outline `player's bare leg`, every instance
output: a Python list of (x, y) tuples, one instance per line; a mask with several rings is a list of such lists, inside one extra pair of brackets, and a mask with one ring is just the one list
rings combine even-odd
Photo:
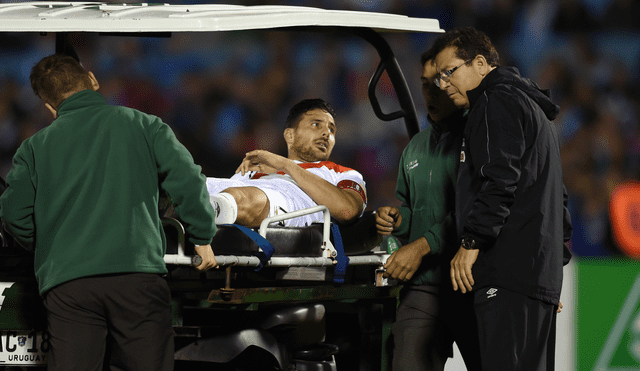
[(270, 203), (268, 198), (263, 191), (255, 187), (236, 187), (232, 188), (228, 188), (221, 192), (230, 194), (235, 199), (237, 206), (237, 215), (235, 223), (253, 228), (259, 227), (262, 221), (268, 216)]

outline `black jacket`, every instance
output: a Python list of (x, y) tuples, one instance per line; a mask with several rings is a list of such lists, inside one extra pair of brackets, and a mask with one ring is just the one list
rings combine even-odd
[(562, 269), (570, 257), (564, 243), (571, 238), (571, 223), (567, 208), (567, 194), (563, 182), (559, 145), (553, 122), (560, 109), (550, 100), (548, 91), (543, 91), (533, 82), (520, 76), (517, 68), (499, 67), (490, 72), (477, 88), (467, 92), (471, 105), (462, 145), (456, 196), (456, 216), (458, 229), (461, 238), (466, 236), (475, 239), (480, 252), (472, 271), (475, 282), (474, 289), (497, 286), (554, 304), (559, 303), (562, 281)]

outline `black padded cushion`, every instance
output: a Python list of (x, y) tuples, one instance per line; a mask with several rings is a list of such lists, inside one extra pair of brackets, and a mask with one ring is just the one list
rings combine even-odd
[[(268, 227), (266, 233), (266, 239), (271, 243), (275, 250), (274, 256), (288, 256), (292, 257), (318, 256), (321, 254), (322, 234), (322, 225), (311, 225), (313, 226), (300, 228)], [(211, 245), (213, 250), (216, 255), (251, 255), (258, 251), (258, 245), (244, 233), (234, 226), (218, 226), (218, 231), (214, 237)]]
[[(322, 224), (314, 224), (307, 227), (283, 227), (277, 226), (267, 227), (266, 238), (272, 245), (275, 251), (273, 256), (300, 257), (318, 257), (322, 255), (322, 234), (323, 228)], [(375, 212), (367, 211), (353, 223), (348, 225), (339, 225), (340, 232), (345, 250), (346, 255), (356, 255), (368, 253), (382, 241), (381, 236), (377, 234), (375, 223)], [(254, 255), (258, 250), (258, 245), (249, 237), (236, 227), (223, 225), (218, 227), (218, 231), (214, 237), (211, 245), (215, 255)], [(176, 253), (176, 239), (173, 227), (165, 226), (165, 234), (167, 238), (167, 253)], [(335, 244), (332, 235), (332, 242)]]

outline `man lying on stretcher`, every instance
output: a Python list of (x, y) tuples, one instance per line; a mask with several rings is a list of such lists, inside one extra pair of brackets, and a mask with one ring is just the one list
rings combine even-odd
[[(284, 136), (288, 149), (288, 158), (263, 150), (249, 151), (231, 179), (215, 178), (207, 178), (207, 186), (212, 204), (216, 212), (216, 224), (230, 224), (234, 223), (254, 228), (259, 227), (262, 221), (267, 217), (320, 205), (327, 206), (333, 218), (342, 223), (348, 222), (362, 215), (367, 203), (365, 183), (361, 174), (354, 170), (328, 161), (335, 143), (336, 126), (334, 120), (335, 114), (331, 106), (321, 99), (308, 99), (300, 102), (292, 107), (287, 118)], [(304, 226), (323, 219), (321, 213), (317, 213), (283, 221), (284, 226)]]

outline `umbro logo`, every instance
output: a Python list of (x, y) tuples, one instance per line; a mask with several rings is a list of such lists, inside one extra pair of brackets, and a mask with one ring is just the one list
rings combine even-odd
[(497, 293), (498, 289), (496, 288), (491, 288), (486, 292), (487, 296), (487, 299), (490, 298), (497, 296)]

